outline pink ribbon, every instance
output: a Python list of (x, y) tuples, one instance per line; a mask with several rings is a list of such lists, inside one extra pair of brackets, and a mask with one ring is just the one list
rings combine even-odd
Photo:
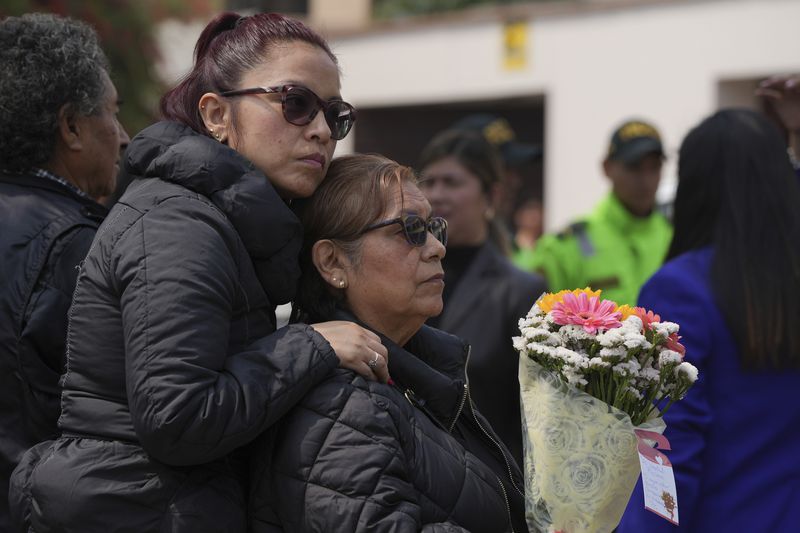
[[(671, 450), (669, 442), (667, 438), (660, 434), (652, 431), (638, 429), (634, 429), (638, 442), (638, 449), (639, 453), (652, 462), (666, 466), (673, 466), (667, 457), (657, 449)], [(643, 439), (655, 441), (655, 447), (648, 445)], [(660, 462), (657, 458), (661, 458)]]

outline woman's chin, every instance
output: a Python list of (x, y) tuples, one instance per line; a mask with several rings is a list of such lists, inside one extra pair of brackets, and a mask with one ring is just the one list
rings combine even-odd
[(433, 302), (428, 310), (427, 314), (427, 318), (435, 317), (440, 315), (443, 309), (443, 303), (440, 297), (438, 302)]

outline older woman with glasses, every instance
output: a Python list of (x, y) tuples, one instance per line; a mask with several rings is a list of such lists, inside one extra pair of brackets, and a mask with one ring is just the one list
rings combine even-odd
[[(457, 338), (424, 325), (426, 320), (442, 311), (443, 272), (441, 263), (447, 240), (447, 222), (431, 215), (431, 207), (416, 184), (414, 171), (377, 155), (352, 155), (335, 160), (318, 192), (298, 207), (305, 234), (301, 263), (303, 272), (296, 302), (296, 317), (311, 321), (338, 319), (360, 324), (379, 335), (388, 352), (389, 383), (369, 381), (351, 370), (341, 369), (313, 388), (294, 409), (268, 431), (255, 447), (251, 509), (253, 531), (408, 531), (461, 531), (482, 532), (525, 531), (522, 494), (523, 484), (519, 470), (486, 420), (474, 409), (464, 370), (470, 348)], [(377, 352), (369, 365), (387, 364)]]
[(274, 306), (292, 299), (298, 283), (302, 227), (287, 203), (311, 195), (324, 179), (337, 141), (347, 134), (355, 118), (354, 108), (342, 100), (337, 60), (323, 39), (298, 21), (269, 13), (243, 17), (228, 12), (212, 20), (198, 39), (194, 70), (161, 101), (166, 120), (144, 130), (131, 141), (124, 164), (134, 181), (106, 219), (80, 269), (70, 319), (59, 439), (30, 449), (12, 479), (12, 503), (22, 530), (74, 532), (150, 531), (245, 532), (247, 469), (243, 449), (337, 367), (349, 368), (366, 381), (387, 380), (386, 366), (367, 363), (388, 355), (377, 334), (346, 321), (291, 326), (275, 332)]

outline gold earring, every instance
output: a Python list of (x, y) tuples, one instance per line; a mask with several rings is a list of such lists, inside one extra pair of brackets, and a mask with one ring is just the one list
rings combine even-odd
[(203, 104), (200, 108), (201, 110), (205, 110), (205, 106)]

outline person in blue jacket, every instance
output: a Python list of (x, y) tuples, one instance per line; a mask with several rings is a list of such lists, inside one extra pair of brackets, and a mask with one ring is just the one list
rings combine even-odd
[[(668, 454), (675, 473), (680, 532), (737, 531), (796, 531), (800, 523), (800, 406), (795, 397), (800, 378), (800, 236), (800, 186), (786, 157), (784, 141), (778, 128), (762, 114), (748, 110), (727, 109), (713, 114), (690, 132), (680, 148), (679, 181), (675, 204), (675, 231), (667, 262), (643, 287), (638, 302), (667, 320), (679, 323), (687, 360), (699, 368), (699, 379), (683, 400), (674, 404), (664, 417), (672, 450)], [(619, 528), (619, 533), (673, 531), (677, 527), (644, 509), (641, 482), (634, 492)]]

